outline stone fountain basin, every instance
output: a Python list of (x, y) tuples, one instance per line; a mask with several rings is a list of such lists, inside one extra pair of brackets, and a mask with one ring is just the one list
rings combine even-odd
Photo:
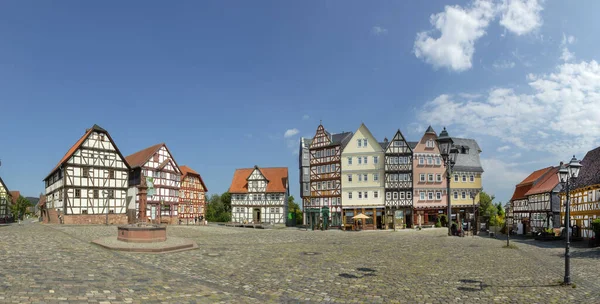
[(137, 225), (128, 225), (118, 226), (118, 236), (117, 238), (119, 241), (137, 243), (146, 243), (163, 242), (167, 240), (166, 231), (166, 225)]

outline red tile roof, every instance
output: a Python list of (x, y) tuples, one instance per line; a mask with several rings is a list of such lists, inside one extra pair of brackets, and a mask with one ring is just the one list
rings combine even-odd
[(126, 156), (126, 160), (128, 164), (129, 164), (131, 168), (135, 168), (143, 166), (150, 158), (153, 155), (163, 146), (165, 145), (164, 143), (160, 143), (144, 149), (134, 153), (128, 156)]
[(526, 178), (520, 183), (516, 185), (515, 191), (512, 196), (511, 201), (526, 198), (526, 193), (534, 186), (534, 182), (537, 180), (547, 172), (554, 167), (548, 167), (533, 172)]
[[(268, 181), (266, 192), (287, 192), (288, 178), (288, 167), (272, 167), (270, 168), (258, 168)], [(236, 169), (229, 191), (231, 193), (248, 193), (248, 184), (247, 179), (255, 168), (244, 168), (242, 169)]]
[(557, 166), (546, 172), (530, 190), (525, 194), (526, 196), (536, 194), (544, 193), (549, 192), (557, 186), (559, 182), (557, 174), (560, 167)]
[(10, 191), (10, 192), (12, 199), (12, 204), (16, 204), (17, 201), (20, 196), (20, 191)]
[(185, 165), (179, 167), (182, 173), (181, 180), (183, 181), (186, 175), (190, 174), (191, 175), (196, 175), (199, 179), (203, 187), (205, 192), (208, 192), (208, 190), (200, 174), (195, 171), (189, 167)]

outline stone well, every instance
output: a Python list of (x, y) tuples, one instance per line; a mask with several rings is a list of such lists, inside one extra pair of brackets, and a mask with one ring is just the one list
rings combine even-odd
[(118, 227), (118, 234), (117, 238), (119, 241), (137, 243), (149, 243), (162, 242), (166, 241), (167, 237), (166, 232), (166, 226), (162, 225), (134, 225), (124, 225)]

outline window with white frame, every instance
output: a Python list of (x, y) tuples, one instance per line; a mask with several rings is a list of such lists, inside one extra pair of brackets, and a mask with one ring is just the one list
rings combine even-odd
[(401, 199), (405, 199), (405, 192), (400, 192), (399, 195), (400, 200)]
[(422, 157), (418, 157), (418, 159), (419, 165), (423, 165), (424, 163), (424, 158)]
[(425, 192), (420, 192), (420, 198), (421, 200), (425, 200)]
[(453, 194), (454, 199), (458, 199), (458, 192), (456, 191), (454, 191)]
[(441, 165), (441, 161), (440, 157), (435, 157), (435, 164), (437, 165)]
[(387, 200), (390, 200), (391, 198), (391, 192), (386, 192), (386, 194), (385, 195)]
[(407, 192), (406, 195), (407, 200), (408, 199), (412, 199), (412, 192)]
[(358, 176), (358, 181), (362, 181), (362, 175), (361, 174), (357, 174)]
[(357, 157), (358, 161), (358, 164), (362, 164), (362, 158), (361, 157)]
[(379, 194), (378, 196), (378, 191), (374, 191), (373, 193), (373, 197), (376, 198), (378, 198)]
[(368, 175), (367, 174), (363, 174), (363, 179), (365, 182), (368, 181)]
[(368, 191), (365, 191), (364, 194), (364, 198), (367, 199), (368, 197)]
[(351, 199), (352, 199), (352, 192), (348, 192), (348, 198)]
[(428, 180), (429, 182), (433, 182), (434, 180), (434, 175), (432, 174), (428, 174)]
[(436, 192), (436, 198), (437, 200), (441, 200), (441, 192)]
[(442, 178), (441, 174), (436, 174), (436, 181), (438, 182), (442, 182)]
[(398, 199), (398, 193), (397, 192), (393, 192), (393, 199)]
[(367, 138), (363, 139), (363, 146), (366, 147), (367, 145), (367, 139), (365, 139)]
[(462, 177), (462, 182), (467, 182), (467, 176), (463, 174)]
[(434, 146), (434, 141), (431, 139), (430, 139), (426, 141), (426, 147), (429, 148), (433, 148)]
[(420, 174), (420, 180), (421, 182), (425, 182), (426, 181), (425, 176), (425, 174)]
[(458, 174), (454, 174), (454, 181), (457, 182), (459, 181), (459, 177)]
[(433, 192), (428, 192), (428, 200), (433, 200), (434, 195)]
[(348, 174), (347, 176), (348, 180), (348, 182), (352, 182), (352, 174)]
[(433, 160), (431, 156), (428, 156), (427, 159), (427, 164), (429, 165), (433, 164)]
[(362, 140), (361, 139), (357, 139), (357, 146), (360, 147), (362, 146)]
[(378, 173), (374, 173), (373, 175), (373, 179), (374, 181), (378, 181), (379, 179), (379, 174)]
[(347, 157), (348, 165), (352, 165), (352, 157)]
[(470, 182), (474, 182), (474, 176), (472, 173), (469, 178)]
[(358, 198), (361, 199), (362, 199), (362, 193), (360, 190), (358, 193)]
[(378, 156), (373, 156), (373, 162), (374, 164), (378, 164)]
[(464, 199), (466, 198), (466, 193), (467, 192), (463, 191), (461, 193), (461, 198)]

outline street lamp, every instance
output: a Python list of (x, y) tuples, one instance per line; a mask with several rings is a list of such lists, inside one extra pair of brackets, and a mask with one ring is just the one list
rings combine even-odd
[(477, 219), (476, 214), (475, 199), (479, 191), (477, 190), (470, 192), (470, 197), (472, 198), (473, 204), (473, 230), (472, 228), (473, 238), (477, 230)]
[(458, 153), (458, 149), (453, 146), (453, 141), (444, 127), (440, 135), (436, 140), (439, 146), (440, 151), (444, 164), (446, 168), (447, 192), (447, 201), (448, 223), (448, 235), (451, 236), (451, 209), (450, 184), (452, 169), (454, 165), (456, 160), (456, 156)]
[(569, 231), (570, 223), (570, 185), (578, 175), (580, 170), (582, 166), (578, 160), (577, 160), (574, 155), (569, 164), (561, 166), (558, 172), (558, 177), (561, 184), (565, 184), (566, 201), (565, 224), (567, 233), (566, 234), (565, 261), (565, 271), (564, 280), (563, 284), (567, 285), (571, 285), (570, 272), (570, 235)]

